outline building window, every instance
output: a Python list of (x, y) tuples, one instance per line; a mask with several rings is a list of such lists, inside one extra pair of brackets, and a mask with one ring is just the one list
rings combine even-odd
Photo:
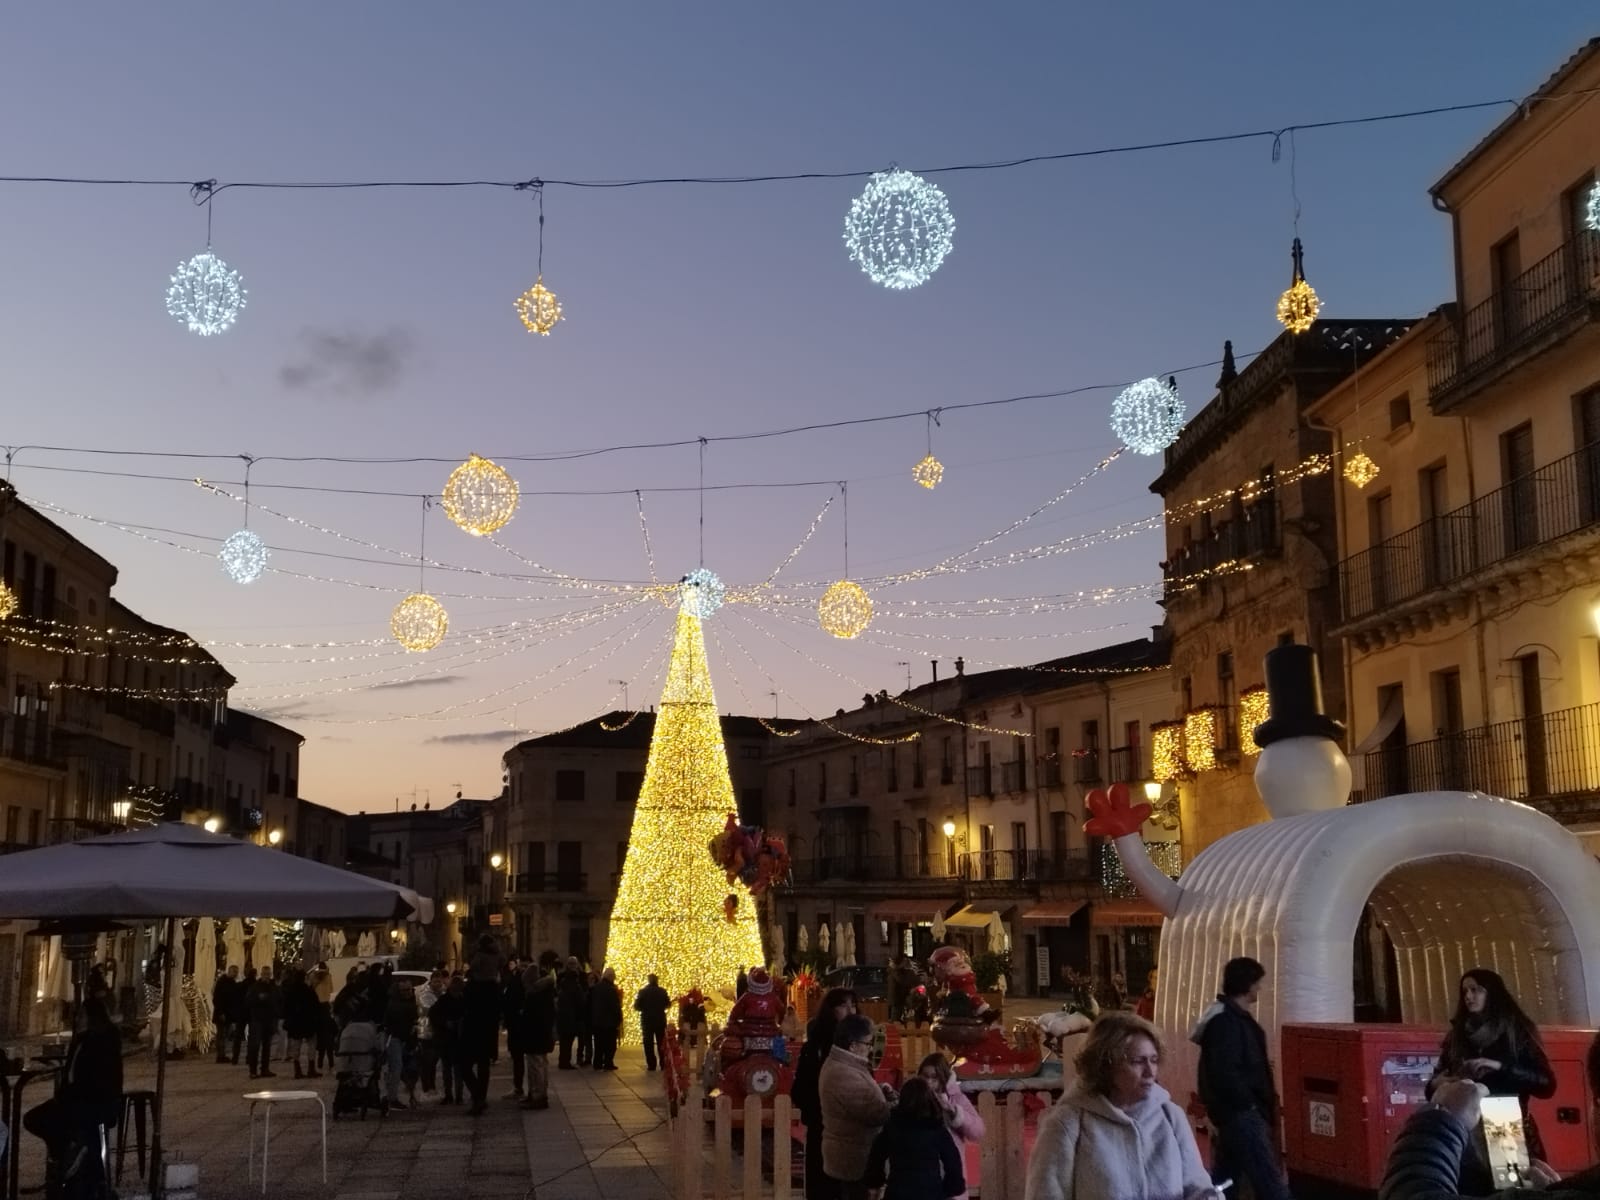
[(568, 769), (555, 772), (556, 802), (582, 804), (585, 798), (585, 772), (580, 769)]
[(825, 761), (818, 763), (818, 798), (819, 802), (825, 803), (828, 797), (827, 778), (827, 765)]
[(797, 801), (797, 770), (792, 767), (789, 771), (788, 804), (792, 807), (796, 805)]
[(924, 786), (925, 779), (922, 740), (919, 738), (912, 743), (912, 787), (917, 790)]
[(859, 761), (858, 756), (852, 754), (849, 764), (850, 768), (848, 780), (848, 794), (852, 797), (858, 796), (860, 792), (860, 784)]
[(941, 777), (941, 783), (947, 785), (954, 782), (953, 742), (949, 736), (942, 738)]
[(1403, 394), (1389, 401), (1389, 430), (1394, 431), (1400, 430), (1410, 425), (1412, 420), (1409, 394)]
[(885, 760), (886, 774), (886, 789), (890, 792), (898, 792), (899, 786), (897, 751), (893, 746), (885, 748), (883, 752)]
[(618, 771), (615, 778), (616, 798), (617, 803), (633, 804), (637, 802), (643, 784), (643, 773), (632, 771)]

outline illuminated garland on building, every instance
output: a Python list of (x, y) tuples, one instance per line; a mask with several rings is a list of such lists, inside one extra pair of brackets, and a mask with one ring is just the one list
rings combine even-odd
[(1268, 718), (1270, 709), (1268, 691), (1263, 687), (1255, 687), (1241, 693), (1239, 699), (1239, 742), (1242, 753), (1247, 756), (1258, 754), (1260, 750), (1254, 739), (1255, 729)]
[(672, 996), (696, 987), (712, 995), (731, 985), (740, 966), (764, 961), (756, 909), (748, 896), (740, 896), (731, 924), (723, 912), (729, 889), (722, 870), (705, 849), (737, 807), (699, 619), (680, 611), (673, 646), (607, 938), (606, 963), (615, 969), (624, 994), (635, 990), (653, 973)]
[(1152, 776), (1155, 781), (1165, 783), (1179, 779), (1184, 773), (1184, 736), (1185, 726), (1183, 722), (1164, 722), (1151, 726), (1152, 760)]
[(1186, 765), (1191, 772), (1199, 773), (1213, 769), (1216, 765), (1215, 746), (1217, 728), (1216, 711), (1210, 708), (1201, 708), (1188, 713), (1184, 721), (1184, 753)]
[[(1133, 899), (1140, 895), (1139, 888), (1127, 874), (1112, 842), (1107, 840), (1100, 847), (1100, 875), (1102, 886), (1109, 896), (1121, 899)], [(1164, 874), (1173, 879), (1180, 878), (1182, 867), (1180, 843), (1173, 841), (1146, 841), (1144, 845), (1152, 863)]]

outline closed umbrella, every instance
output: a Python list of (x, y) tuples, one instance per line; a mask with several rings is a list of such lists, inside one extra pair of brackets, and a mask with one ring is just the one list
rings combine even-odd
[(943, 943), (946, 936), (946, 927), (944, 915), (942, 910), (936, 910), (932, 924), (931, 934), (933, 939), (937, 943)]
[(857, 965), (857, 956), (855, 928), (852, 922), (844, 927), (845, 957), (844, 965), (852, 967)]
[(1006, 938), (1005, 927), (998, 913), (991, 914), (987, 924), (988, 948), (991, 953), (1000, 953), (1004, 951)]
[(245, 943), (246, 939), (242, 921), (237, 917), (232, 917), (227, 922), (223, 937), (225, 953), (225, 966), (235, 968), (242, 974), (246, 966)]
[(192, 1030), (192, 1024), (187, 1005), (184, 1000), (182, 981), (186, 966), (184, 945), (181, 935), (175, 937), (169, 949), (173, 962), (171, 981), (163, 996), (166, 1012), (163, 1023), (166, 1031), (165, 1044), (168, 1051), (179, 1051), (188, 1047)]
[(825, 955), (830, 952), (831, 935), (829, 926), (826, 922), (822, 922), (819, 929), (817, 943), (819, 950)]
[(798, 927), (797, 938), (797, 947), (800, 955), (805, 955), (809, 949), (809, 940), (807, 927), (803, 924)]
[(194, 942), (194, 960), (191, 969), (197, 987), (209, 998), (209, 993), (216, 976), (216, 923), (211, 917), (202, 917), (198, 919)]
[(847, 950), (847, 945), (845, 933), (845, 925), (841, 922), (836, 922), (834, 928), (834, 936), (833, 940), (836, 965), (846, 965), (844, 960)]
[(258, 917), (251, 938), (251, 965), (256, 968), (258, 975), (273, 965), (275, 954), (275, 943), (271, 918)]

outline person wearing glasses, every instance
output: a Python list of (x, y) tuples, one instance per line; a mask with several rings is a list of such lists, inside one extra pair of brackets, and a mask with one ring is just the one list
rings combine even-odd
[(853, 1013), (838, 1021), (833, 1047), (822, 1064), (818, 1084), (823, 1129), (822, 1142), (823, 1167), (826, 1177), (836, 1185), (840, 1200), (865, 1200), (868, 1193), (864, 1180), (873, 1144), (890, 1115), (897, 1094), (874, 1079), (870, 1059), (874, 1041), (874, 1026), (867, 1017)]
[(1078, 1078), (1074, 1085), (1041, 1120), (1026, 1182), (1026, 1200), (1101, 1200), (1105, 1198), (1151, 1197), (1166, 1200), (1216, 1200), (1216, 1194), (1184, 1112), (1158, 1082), (1161, 1053), (1160, 1035), (1152, 1025), (1132, 1013), (1118, 1011), (1105, 1014), (1094, 1024), (1075, 1062)]

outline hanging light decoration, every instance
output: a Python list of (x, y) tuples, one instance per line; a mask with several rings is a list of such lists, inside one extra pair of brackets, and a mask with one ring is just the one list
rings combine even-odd
[(0, 620), (4, 620), (14, 615), (20, 607), (20, 600), (16, 593), (8, 586), (4, 582), (0, 582)]
[(927, 415), (927, 432), (928, 442), (926, 455), (913, 466), (912, 471), (913, 480), (924, 489), (932, 490), (941, 482), (944, 472), (943, 464), (933, 455), (931, 445), (931, 428), (938, 422), (938, 410), (930, 410)]
[(536, 180), (526, 186), (534, 191), (538, 205), (538, 249), (536, 283), (516, 299), (515, 305), (519, 318), (528, 332), (547, 337), (563, 316), (562, 306), (555, 294), (542, 284), (542, 270), (544, 223), (543, 182)]
[(180, 264), (170, 278), (166, 299), (167, 310), (172, 317), (185, 325), (190, 332), (203, 336), (212, 336), (224, 332), (234, 324), (247, 301), (247, 294), (240, 274), (212, 252), (212, 205), (217, 181), (212, 180), (194, 184), (190, 190), (191, 198), (206, 208), (207, 224), (206, 249)]
[(456, 525), (473, 536), (486, 536), (495, 532), (510, 522), (518, 507), (520, 492), (517, 482), (505, 469), (488, 459), (473, 453), (468, 460), (453, 470), (443, 490), (442, 503), (445, 512)]
[(1184, 425), (1185, 411), (1183, 402), (1177, 390), (1175, 376), (1166, 383), (1153, 377), (1134, 383), (1118, 394), (1112, 403), (1111, 428), (1126, 447), (1142, 455), (1159, 454), (1176, 440)]
[(1585, 224), (1588, 230), (1595, 232), (1600, 232), (1600, 182), (1597, 182), (1591, 189), (1588, 196), (1585, 212)]
[(679, 589), (679, 610), (702, 620), (708, 619), (718, 611), (725, 601), (725, 584), (715, 573), (703, 566), (682, 577)]
[(860, 196), (853, 200), (845, 221), (844, 238), (850, 257), (876, 283), (894, 290), (912, 289), (928, 281), (952, 249), (955, 224), (945, 196), (939, 188), (907, 170), (893, 169), (873, 174)]
[(1314, 290), (1304, 278), (1303, 269), (1303, 252), (1301, 240), (1296, 236), (1292, 246), (1293, 272), (1291, 285), (1280, 297), (1277, 307), (1277, 318), (1291, 333), (1300, 334), (1309, 329), (1315, 321), (1320, 311), (1320, 300)]
[(873, 616), (874, 608), (868, 593), (854, 581), (843, 579), (831, 585), (818, 603), (818, 619), (821, 629), (835, 637), (846, 640), (855, 638), (867, 629)]
[(249, 529), (241, 529), (229, 536), (223, 543), (218, 553), (218, 559), (222, 569), (234, 582), (242, 585), (254, 582), (264, 572), (269, 556), (269, 551), (260, 537)]
[(1363, 451), (1357, 450), (1354, 454), (1346, 457), (1342, 472), (1344, 478), (1358, 489), (1363, 489), (1375, 480), (1380, 472), (1379, 466)]
[(407, 596), (396, 606), (391, 615), (390, 628), (395, 640), (406, 650), (412, 652), (424, 652), (439, 646), (448, 631), (448, 615), (442, 604), (428, 593), (418, 592)]

